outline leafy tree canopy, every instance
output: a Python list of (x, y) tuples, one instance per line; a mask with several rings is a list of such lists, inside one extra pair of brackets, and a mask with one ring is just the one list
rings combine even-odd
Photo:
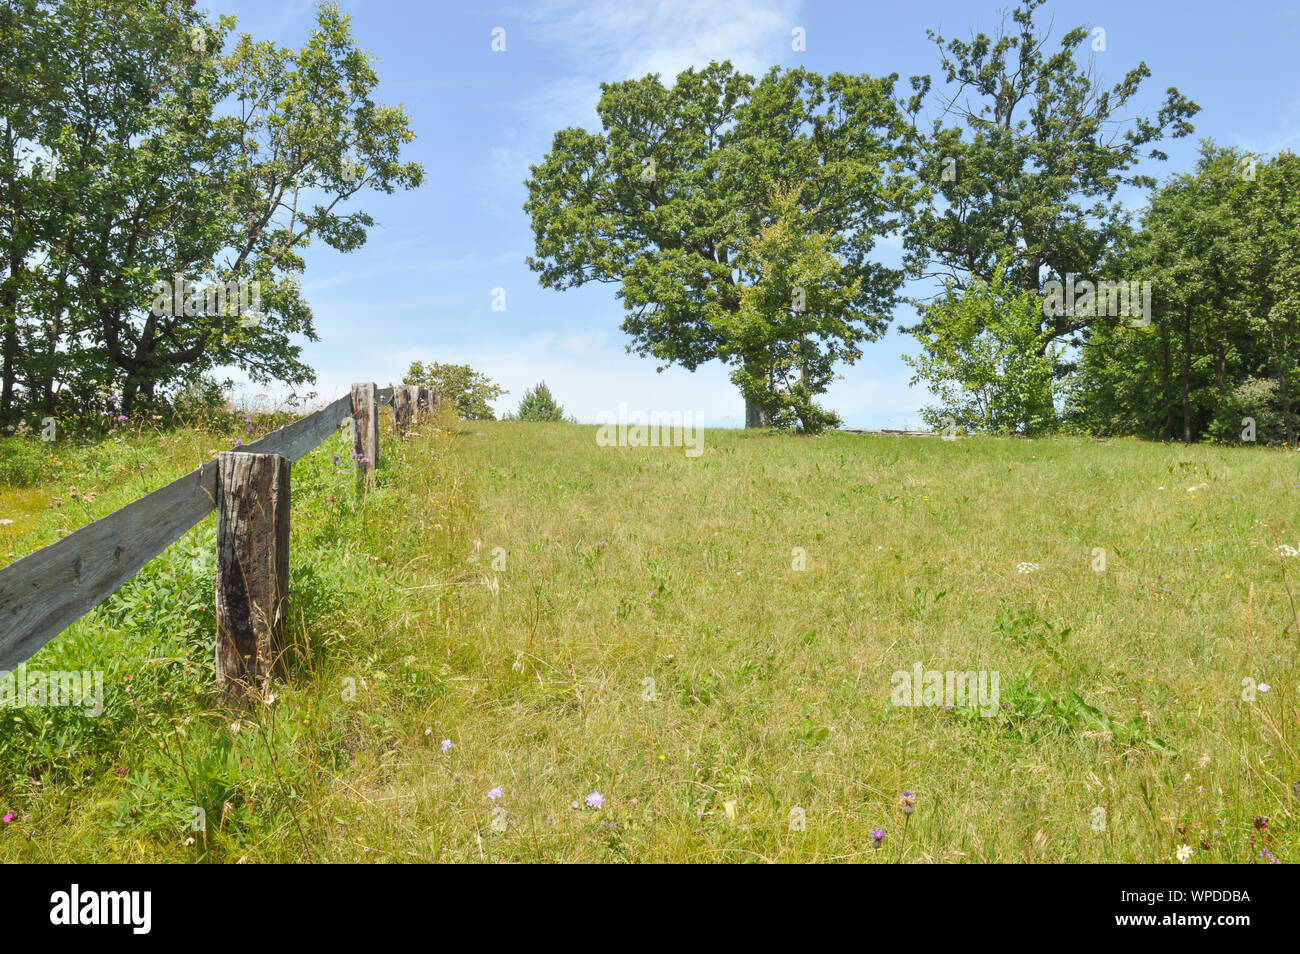
[[(692, 369), (714, 359), (744, 370), (738, 382), (747, 396), (747, 426), (770, 423), (774, 408), (759, 385), (796, 345), (804, 354), (822, 348), (802, 386), (815, 390), (820, 378), (814, 365), (856, 359), (858, 342), (879, 337), (887, 328), (902, 274), (869, 259), (877, 239), (897, 228), (915, 194), (905, 165), (908, 131), (893, 95), (896, 76), (877, 78), (774, 68), (757, 82), (724, 61), (702, 69), (685, 71), (668, 87), (655, 75), (602, 86), (599, 133), (573, 127), (556, 133), (550, 152), (531, 171), (525, 208), (532, 220), (536, 248), (529, 262), (545, 287), (563, 289), (594, 282), (617, 284), (631, 351)], [(770, 276), (809, 267), (809, 261), (777, 263), (770, 256), (779, 247), (764, 236), (784, 211), (817, 238), (820, 274), (827, 275), (831, 257), (847, 294), (824, 297), (825, 312), (816, 320), (843, 330), (823, 339), (812, 333), (797, 340), (798, 328), (776, 319), (768, 298), (782, 281)], [(759, 286), (763, 305), (749, 291)]]

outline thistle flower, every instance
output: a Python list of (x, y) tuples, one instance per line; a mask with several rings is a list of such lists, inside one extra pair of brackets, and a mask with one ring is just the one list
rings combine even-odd
[(912, 812), (915, 801), (915, 794), (909, 790), (901, 793), (900, 800), (904, 814), (909, 816)]
[(874, 844), (877, 849), (881, 847), (886, 835), (885, 831), (880, 828), (873, 828), (871, 834)]

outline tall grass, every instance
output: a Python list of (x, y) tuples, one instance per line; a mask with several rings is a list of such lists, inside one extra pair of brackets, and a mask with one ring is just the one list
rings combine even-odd
[[(1298, 795), (1295, 559), (1277, 548), (1297, 545), (1295, 455), (1284, 451), (1079, 440), (920, 440), (836, 434), (816, 438), (710, 431), (698, 459), (677, 448), (598, 447), (589, 426), (440, 420), (403, 443), (384, 433), (379, 471), (356, 493), (341, 438), (294, 466), (289, 676), (271, 704), (252, 710), (218, 704), (212, 688), (212, 520), (202, 525), (29, 663), (36, 669), (106, 668), (106, 712), (99, 720), (52, 709), (0, 712), (0, 807), (17, 815), (0, 829), (0, 860), (91, 860), (1168, 861), (1186, 843), (1193, 862), (1295, 860)], [(1001, 695), (994, 711), (891, 704), (895, 672), (924, 669), (997, 672)], [(143, 446), (156, 464), (170, 440), (143, 435), (109, 455), (116, 464)], [(10, 547), (48, 535), (52, 511), (45, 511)]]

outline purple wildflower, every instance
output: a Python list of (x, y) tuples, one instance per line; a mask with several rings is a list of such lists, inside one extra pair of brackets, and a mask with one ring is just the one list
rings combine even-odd
[(491, 800), (499, 799), (503, 793), (501, 785), (490, 790), (487, 797)]
[(444, 753), (450, 750), (454, 745), (450, 739), (444, 739), (441, 743), (441, 748)]
[(873, 828), (871, 834), (873, 840), (876, 848), (880, 848), (886, 836), (886, 834), (884, 830), (880, 828)]
[(604, 797), (598, 791), (594, 791), (586, 796), (586, 803), (590, 808), (599, 809), (603, 806)]

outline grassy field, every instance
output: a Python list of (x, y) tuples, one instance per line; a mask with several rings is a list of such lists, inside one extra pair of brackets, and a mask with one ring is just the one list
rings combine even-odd
[[(1300, 487), (1296, 454), (1275, 450), (1064, 440), (918, 439), (841, 434), (813, 438), (712, 430), (694, 459), (679, 448), (598, 447), (593, 427), (442, 420), (404, 443), (381, 437), (382, 465), (368, 489), (355, 493), (342, 437), (294, 466), (290, 679), (261, 710), (223, 709), (212, 695), (213, 517), (28, 663), (33, 669), (104, 669), (106, 711), (99, 719), (56, 708), (0, 710), (0, 861), (865, 861), (1165, 862), (1187, 844), (1191, 863), (1295, 861), (1300, 800), (1296, 578)], [(125, 434), (90, 449), (5, 442), (8, 484), (0, 489), (0, 555), (19, 556), (192, 467), (230, 439), (185, 432)], [(895, 674), (922, 670), (996, 673), (999, 696), (985, 707), (894, 704)]]

